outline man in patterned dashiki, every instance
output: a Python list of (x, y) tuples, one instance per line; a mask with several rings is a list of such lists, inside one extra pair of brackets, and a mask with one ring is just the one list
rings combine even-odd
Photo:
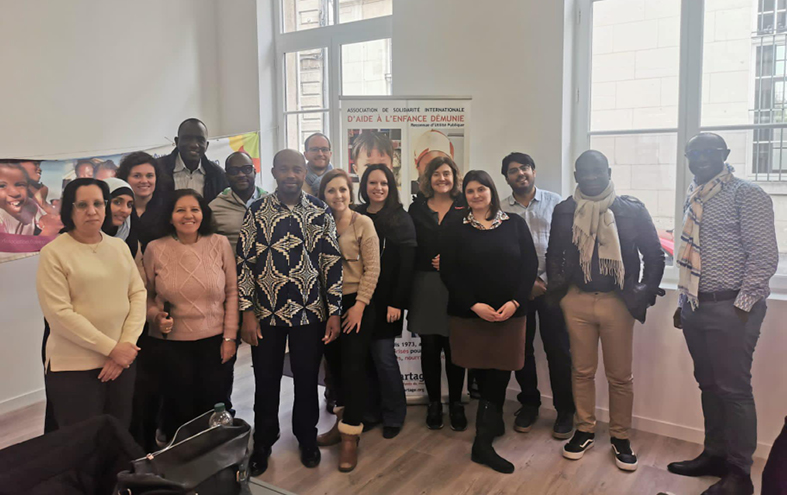
[(302, 187), (307, 174), (304, 156), (294, 150), (282, 150), (274, 156), (272, 174), (277, 183), (276, 191), (251, 205), (244, 218), (237, 247), (239, 282), (239, 307), (243, 312), (242, 339), (252, 346), (252, 357), (255, 380), (255, 419), (254, 448), (250, 462), (251, 476), (258, 476), (267, 469), (272, 446), (280, 436), (278, 413), (282, 373), (287, 343), (295, 382), (295, 400), (291, 427), (299, 443), (302, 464), (310, 468), (317, 467), (321, 458), (316, 441), (319, 415), (318, 374), (324, 346), (339, 337), (342, 289), (342, 264), (333, 217), (321, 201), (303, 192)]

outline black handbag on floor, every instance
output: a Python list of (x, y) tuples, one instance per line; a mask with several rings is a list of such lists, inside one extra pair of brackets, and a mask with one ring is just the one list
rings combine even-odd
[(231, 426), (209, 427), (209, 419), (213, 411), (211, 410), (180, 427), (167, 447), (132, 462), (132, 469), (118, 474), (117, 494), (122, 495), (228, 495), (249, 495), (248, 480), (249, 442), (252, 428), (242, 419), (235, 418)]

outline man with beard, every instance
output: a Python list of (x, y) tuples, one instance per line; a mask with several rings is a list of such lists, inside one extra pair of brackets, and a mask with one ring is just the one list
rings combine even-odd
[(529, 432), (536, 420), (541, 402), (534, 353), (534, 342), (536, 327), (536, 315), (545, 352), (547, 356), (554, 406), (558, 413), (553, 429), (553, 436), (558, 439), (570, 438), (573, 428), (573, 416), (575, 411), (571, 381), (571, 361), (569, 340), (562, 311), (556, 305), (546, 305), (544, 295), (547, 289), (547, 282), (545, 256), (549, 240), (549, 234), (554, 208), (561, 200), (560, 195), (536, 187), (536, 166), (532, 156), (514, 151), (503, 159), (501, 171), (513, 193), (501, 202), (503, 211), (521, 216), (527, 223), (532, 235), (539, 261), (538, 273), (528, 305), (524, 368), (514, 373), (521, 389), (518, 399), (522, 406), (516, 414), (514, 430), (524, 433)]
[(321, 181), (324, 174), (334, 168), (330, 162), (332, 155), (331, 144), (327, 136), (321, 133), (316, 133), (309, 136), (304, 143), (307, 172), (303, 190), (307, 193), (317, 197)]

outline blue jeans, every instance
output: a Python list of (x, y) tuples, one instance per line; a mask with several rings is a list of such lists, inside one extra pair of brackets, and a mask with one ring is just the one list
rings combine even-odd
[(368, 367), (370, 371), (369, 390), (369, 403), (367, 407), (366, 422), (379, 422), (381, 419), (384, 426), (395, 427), (402, 427), (406, 416), (406, 396), (397, 357), (394, 350), (394, 338), (386, 339), (372, 340), (370, 347), (371, 360), (373, 365)]

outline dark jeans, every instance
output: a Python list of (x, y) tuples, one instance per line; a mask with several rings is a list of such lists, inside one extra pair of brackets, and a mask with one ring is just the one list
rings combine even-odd
[(172, 439), (178, 427), (213, 408), (214, 404), (224, 401), (228, 394), (225, 389), (227, 381), (226, 375), (231, 368), (230, 363), (221, 364), (221, 356), (222, 334), (213, 337), (192, 341), (178, 341), (162, 340), (161, 346), (163, 381), (163, 411), (162, 430), (168, 439)]
[(301, 326), (287, 327), (276, 327), (260, 324), (263, 337), (256, 346), (252, 346), (252, 358), (255, 380), (254, 424), (255, 428), (254, 436), (255, 446), (272, 446), (280, 436), (279, 415), (280, 391), (286, 345), (289, 338), (289, 353), (295, 388), (292, 421), (293, 432), (302, 447), (316, 447), (317, 425), (319, 418), (318, 380), (319, 369), (325, 345), (322, 340), (325, 334), (325, 322)]
[(369, 377), (369, 384), (370, 388), (367, 415), (367, 421), (376, 422), (382, 421), (384, 426), (399, 427), (403, 426), (407, 411), (405, 391), (397, 357), (394, 348), (394, 338), (372, 340), (370, 346), (371, 361)]
[(162, 412), (162, 384), (164, 376), (162, 364), (165, 358), (163, 351), (163, 340), (148, 335), (148, 329), (147, 324), (137, 342), (140, 349), (136, 360), (137, 366), (137, 374), (135, 383), (130, 430), (136, 442), (144, 448), (146, 452), (152, 452), (156, 450), (155, 435)]
[(751, 370), (754, 350), (760, 334), (760, 328), (766, 312), (766, 304), (763, 299), (752, 306), (747, 323), (743, 323), (736, 313), (733, 300), (717, 302), (703, 300), (695, 311), (687, 303), (683, 308), (681, 317), (685, 338), (695, 366), (694, 374), (701, 390), (701, 397), (705, 423), (705, 450), (710, 454), (725, 457), (729, 463), (749, 472), (752, 464), (752, 457), (757, 447), (757, 419), (751, 383)]
[(474, 371), (478, 382), (481, 399), (493, 403), (502, 409), (505, 401), (507, 387), (510, 380), (510, 371), (491, 369), (476, 369)]
[[(357, 426), (361, 424), (366, 407), (368, 391), (367, 363), (374, 319), (374, 305), (368, 305), (365, 309), (362, 319), (360, 332), (341, 333), (337, 340), (325, 346), (325, 355), (331, 376), (335, 378), (332, 385), (336, 398), (336, 405), (345, 407), (342, 421), (348, 425)], [(357, 293), (342, 296), (342, 306), (344, 313), (355, 304)]]
[(441, 390), (442, 368), (441, 355), (445, 352), (445, 367), (449, 390), (449, 403), (460, 402), (465, 375), (465, 369), (452, 363), (449, 340), (448, 336), (436, 335), (421, 335), (421, 363), (424, 380), (430, 402), (441, 402)]
[(536, 314), (538, 318), (538, 325), (545, 353), (547, 358), (554, 405), (557, 411), (563, 413), (573, 413), (575, 409), (572, 389), (570, 344), (563, 313), (560, 307), (546, 304), (544, 295), (528, 302), (528, 309), (526, 329), (525, 362), (524, 367), (514, 373), (521, 390), (517, 398), (521, 405), (539, 408), (541, 404), (541, 394), (538, 388), (538, 382), (534, 350), (534, 342), (536, 330)]
[(97, 369), (81, 371), (48, 371), (45, 376), (46, 395), (52, 406), (57, 425), (61, 428), (78, 423), (88, 418), (105, 414), (116, 417), (125, 428), (129, 427), (130, 421), (132, 400), (136, 369), (135, 363), (122, 372), (119, 377), (112, 381), (102, 382), (98, 379), (101, 369)]

